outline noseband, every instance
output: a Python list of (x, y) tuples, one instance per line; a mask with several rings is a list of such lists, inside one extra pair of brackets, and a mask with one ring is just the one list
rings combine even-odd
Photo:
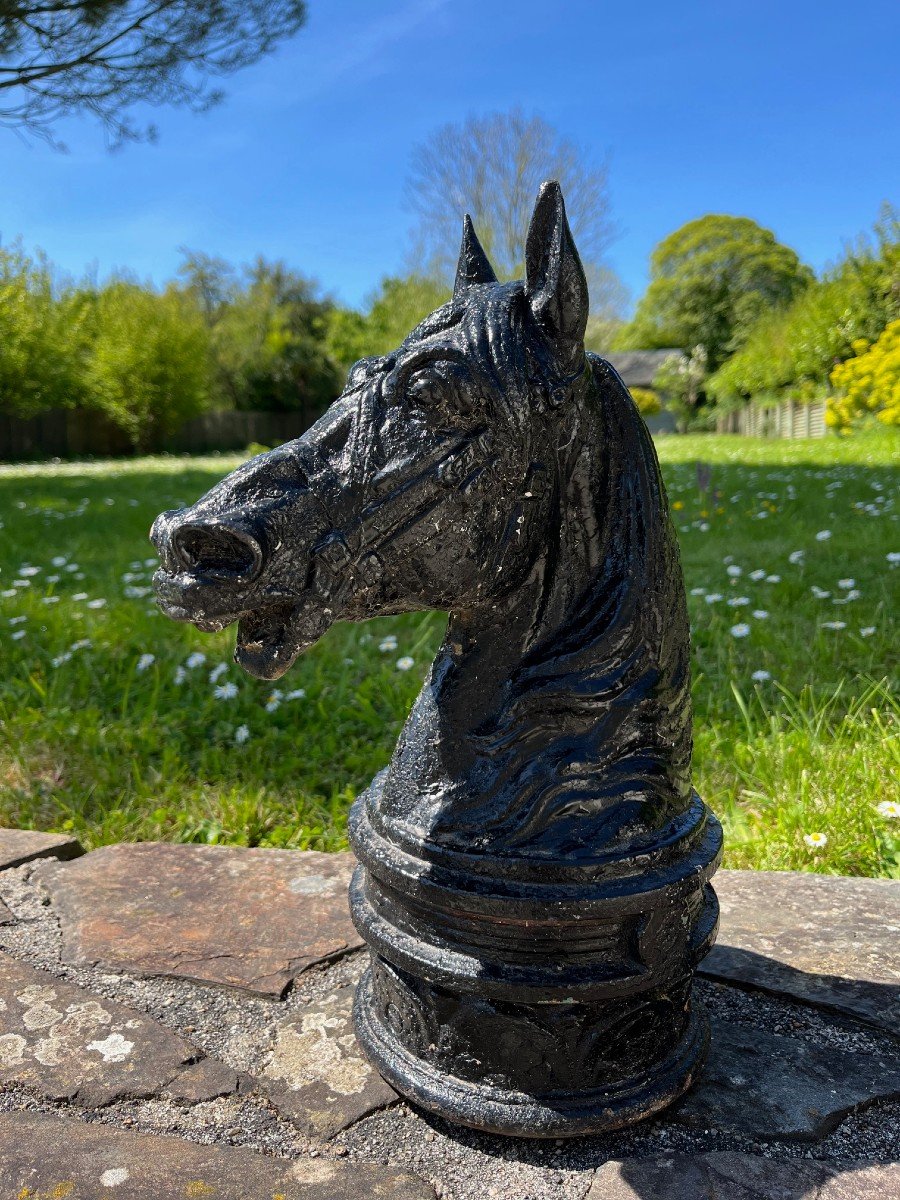
[(357, 408), (349, 439), (351, 472), (344, 480), (315, 449), (300, 444), (300, 465), (308, 479), (310, 490), (325, 518), (327, 531), (313, 548), (310, 589), (319, 597), (324, 612), (330, 613), (360, 587), (371, 591), (385, 574), (380, 552), (428, 515), (450, 488), (465, 490), (497, 461), (492, 456), (493, 436), (487, 428), (462, 437), (450, 437), (427, 455), (416, 458), (414, 475), (400, 480), (384, 495), (373, 494), (373, 487), (392, 478), (388, 472), (370, 472), (369, 465), (382, 389), (380, 379), (373, 388), (370, 378), (357, 389)]

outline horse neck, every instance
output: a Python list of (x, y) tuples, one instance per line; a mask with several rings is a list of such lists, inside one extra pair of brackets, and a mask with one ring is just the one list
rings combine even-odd
[(537, 549), (528, 577), (502, 597), (451, 617), (446, 637), (398, 743), (381, 795), (382, 814), (442, 843), (465, 845), (476, 828), (495, 846), (546, 846), (564, 835), (583, 845), (599, 845), (641, 820), (663, 821), (686, 806), (690, 793), (690, 716), (688, 627), (678, 555), (651, 440), (624, 387), (609, 368), (596, 363), (594, 381), (562, 456), (553, 503), (554, 519), (535, 534)]
[[(538, 715), (535, 696), (549, 697), (562, 713), (567, 707), (565, 692), (602, 688), (604, 677), (619, 670), (624, 657), (637, 655), (645, 671), (666, 671), (662, 660), (678, 651), (678, 632), (688, 641), (678, 558), (652, 441), (619, 379), (597, 364), (590, 390), (573, 417), (559, 475), (552, 522), (536, 534), (542, 542), (525, 582), (499, 599), (471, 611), (453, 615), (433, 673), (434, 694), (444, 729), (450, 729), (464, 759), (498, 742), (509, 743), (513, 729)], [(533, 753), (535, 741), (520, 727), (518, 740)], [(542, 714), (546, 734), (551, 735), (555, 724)]]

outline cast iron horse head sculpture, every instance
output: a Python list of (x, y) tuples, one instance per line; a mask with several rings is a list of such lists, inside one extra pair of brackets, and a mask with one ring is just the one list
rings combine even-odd
[(163, 562), (155, 580), (163, 612), (211, 631), (238, 624), (236, 660), (254, 675), (276, 679), (336, 621), (430, 609), (450, 610), (447, 633), (387, 767), (355, 804), (349, 832), (360, 863), (352, 890), (354, 917), (375, 953), (357, 1000), (357, 1033), (383, 1073), (400, 1090), (452, 1119), (503, 1132), (554, 1135), (616, 1127), (656, 1110), (688, 1087), (706, 1051), (706, 1023), (689, 1002), (693, 968), (714, 939), (717, 908), (708, 880), (718, 862), (722, 833), (690, 784), (691, 724), (688, 622), (677, 547), (652, 441), (624, 385), (609, 364), (584, 350), (589, 293), (556, 183), (541, 188), (527, 235), (525, 281), (499, 283), (467, 217), (452, 299), (421, 323), (393, 354), (356, 363), (340, 398), (304, 436), (241, 466), (189, 509), (161, 514), (151, 531)]

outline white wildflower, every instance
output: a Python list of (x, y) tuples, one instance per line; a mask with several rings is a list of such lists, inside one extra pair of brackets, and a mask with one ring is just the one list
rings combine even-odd
[(822, 530), (817, 532), (815, 536), (817, 541), (823, 542), (830, 539), (832, 535), (830, 530)]
[(828, 621), (821, 623), (821, 628), (832, 630), (841, 630), (846, 628), (846, 622), (842, 621)]
[(286, 693), (285, 698), (288, 701), (306, 698), (306, 689), (302, 688), (298, 688)]
[(735, 578), (742, 576), (742, 569), (739, 565), (733, 564), (727, 567), (727, 573), (730, 577)]
[(60, 597), (56, 595), (49, 596), (42, 597), (42, 603), (49, 605), (59, 603)]
[(214, 694), (215, 698), (223, 700), (229, 700), (235, 698), (238, 694), (238, 686), (233, 682), (229, 681), (223, 684), (217, 685), (214, 689)]
[(72, 651), (66, 651), (55, 657), (51, 661), (52, 668), (57, 668), (71, 660), (72, 656)]
[(201, 652), (192, 652), (186, 660), (184, 665), (187, 669), (192, 670), (203, 665), (206, 660), (206, 655)]
[(266, 711), (273, 712), (277, 710), (280, 705), (283, 698), (283, 692), (278, 689), (274, 689), (266, 701), (265, 707)]
[(415, 665), (413, 657), (408, 656), (404, 656), (397, 660), (396, 665), (397, 669), (403, 671), (408, 671)]
[(718, 593), (708, 593), (705, 597), (705, 603), (710, 604), (715, 603), (721, 601), (723, 598), (722, 594)]
[(819, 849), (827, 845), (828, 838), (823, 832), (815, 832), (808, 834), (804, 834), (803, 839), (807, 846), (813, 849)]
[(732, 597), (727, 600), (727, 604), (732, 607), (744, 606), (750, 603), (749, 597), (739, 596), (737, 597)]
[(749, 577), (753, 582), (758, 582), (762, 580), (766, 577), (766, 571), (763, 569), (756, 569), (749, 573)]
[(770, 613), (766, 610), (759, 609), (755, 610), (754, 609), (752, 614), (754, 618), (760, 620), (764, 620), (768, 619)]
[(63, 556), (56, 556), (51, 559), (51, 564), (55, 567), (60, 568), (65, 567), (68, 561), (67, 557)]
[(837, 587), (846, 590), (855, 588), (855, 580), (851, 578), (846, 578), (838, 580)]
[(9, 619), (8, 624), (11, 626), (15, 626), (19, 624), (24, 623), (28, 618), (24, 615), (18, 615), (20, 616), (13, 617)]
[(695, 587), (691, 589), (690, 594), (694, 596), (701, 596), (706, 594), (707, 589), (704, 587)]
[(28, 565), (24, 565), (19, 569), (18, 574), (22, 577), (30, 578), (36, 576), (40, 571), (40, 567)]
[(397, 646), (397, 638), (390, 634), (380, 641), (378, 647), (381, 652), (386, 653), (396, 650)]
[(876, 626), (868, 626), (860, 628), (860, 636), (866, 638), (872, 636), (876, 631)]
[(174, 675), (174, 683), (179, 686), (183, 684), (187, 676), (187, 674), (184, 667), (179, 665), (176, 669)]
[(87, 607), (94, 610), (104, 608), (107, 602), (105, 598), (99, 598), (88, 601)]
[(228, 670), (228, 664), (223, 662), (219, 664), (210, 671), (209, 676), (209, 681), (212, 683), (216, 683)]
[(23, 639), (26, 635), (26, 630), (17, 630), (11, 634), (11, 640), (17, 641)]
[(155, 655), (151, 653), (146, 653), (141, 655), (137, 663), (136, 668), (137, 672), (145, 672), (155, 661)]
[(732, 636), (736, 638), (743, 638), (749, 635), (751, 631), (749, 624), (745, 623), (739, 623), (732, 626), (730, 629)]
[(801, 549), (792, 552), (789, 556), (789, 563), (796, 565), (802, 563), (805, 555), (805, 551)]
[(875, 807), (879, 815), (888, 819), (900, 819), (900, 802), (892, 801), (882, 801)]
[(778, 584), (781, 580), (781, 576), (777, 574), (771, 574), (766, 576), (765, 581), (771, 584)]
[(81, 592), (73, 594), (72, 599), (73, 601), (80, 602), (88, 599), (88, 593), (84, 592)]
[(242, 745), (246, 743), (250, 736), (250, 732), (249, 728), (245, 723), (236, 728), (234, 735), (234, 742), (238, 745)]
[(821, 588), (816, 585), (812, 585), (811, 590), (816, 599), (828, 599), (831, 595), (831, 591)]
[(771, 673), (764, 669), (758, 669), (752, 673), (751, 678), (754, 682), (765, 682), (771, 680)]

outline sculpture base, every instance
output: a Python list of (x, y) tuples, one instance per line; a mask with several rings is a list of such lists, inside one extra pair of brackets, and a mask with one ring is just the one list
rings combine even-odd
[(357, 1037), (365, 1051), (385, 1080), (403, 1096), (446, 1120), (500, 1135), (555, 1138), (596, 1134), (625, 1128), (664, 1109), (692, 1086), (704, 1064), (709, 1044), (708, 1020), (701, 1006), (693, 1005), (681, 1040), (666, 1059), (639, 1073), (605, 1088), (531, 1095), (483, 1081), (470, 1081), (449, 1075), (411, 1052), (379, 1016), (379, 1004), (375, 996), (371, 969), (366, 972), (357, 989), (354, 1012)]
[(350, 885), (351, 916), (372, 952), (371, 968), (359, 990), (355, 1011), (358, 1039), (386, 1080), (398, 1091), (449, 1120), (488, 1131), (521, 1136), (560, 1137), (620, 1128), (658, 1112), (690, 1087), (703, 1062), (708, 1038), (705, 1019), (691, 1009), (692, 979), (697, 964), (715, 939), (719, 909), (710, 881), (721, 852), (721, 829), (698, 796), (651, 848), (606, 862), (511, 860), (447, 852), (434, 845), (403, 846), (402, 832), (383, 826), (378, 809), (381, 782), (377, 779), (350, 812), (349, 834), (359, 862)]

